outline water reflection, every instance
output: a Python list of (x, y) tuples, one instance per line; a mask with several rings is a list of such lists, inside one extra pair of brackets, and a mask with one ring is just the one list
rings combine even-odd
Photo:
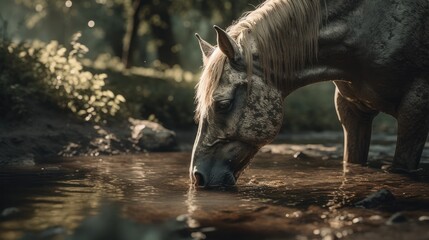
[(348, 204), (349, 202), (354, 196), (351, 192), (347, 192), (345, 189), (348, 182), (348, 175), (350, 171), (348, 162), (343, 161), (343, 166), (341, 179), (341, 183), (339, 187), (333, 191), (331, 201), (330, 199), (326, 205), (327, 206), (328, 206), (330, 211), (334, 211)]
[(196, 189), (194, 185), (192, 184), (190, 184), (187, 194), (187, 198), (185, 202), (185, 203), (187, 207), (187, 216), (188, 216), (187, 220), (187, 224), (189, 228), (198, 228), (200, 225), (198, 221), (194, 218), (194, 214), (198, 209), (198, 208), (195, 201), (196, 193)]
[[(124, 216), (142, 224), (159, 223), (179, 217), (185, 219), (193, 239), (235, 239), (239, 238), (256, 239), (283, 237), (297, 238), (298, 236), (313, 237), (333, 236), (340, 238), (358, 231), (368, 231), (383, 225), (385, 220), (395, 211), (404, 211), (416, 219), (422, 216), (429, 216), (429, 189), (427, 183), (356, 165), (342, 165), (341, 161), (337, 160), (315, 158), (295, 159), (290, 156), (264, 153), (257, 155), (252, 165), (239, 180), (237, 188), (206, 190), (197, 189), (189, 185), (188, 170), (190, 153), (156, 153), (150, 154), (97, 158), (73, 158), (60, 165), (49, 165), (31, 169), (0, 170), (0, 184), (3, 195), (0, 199), (0, 209), (14, 207), (19, 209), (19, 213), (0, 220), (0, 239), (17, 239), (25, 231), (38, 231), (55, 226), (60, 226), (70, 232), (87, 216), (97, 214), (105, 199), (118, 203)], [(394, 204), (371, 210), (367, 210), (353, 207), (353, 203), (382, 188), (389, 189), (397, 198)]]

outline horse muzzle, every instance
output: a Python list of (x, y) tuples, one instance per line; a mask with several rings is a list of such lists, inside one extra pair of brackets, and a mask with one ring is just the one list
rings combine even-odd
[(235, 185), (238, 178), (243, 169), (247, 166), (251, 159), (257, 151), (254, 146), (237, 141), (230, 142), (222, 142), (215, 145), (207, 146), (194, 146), (195, 149), (190, 170), (191, 180), (194, 185), (207, 188), (210, 187), (231, 186)]
[[(221, 171), (223, 170), (217, 171), (217, 170), (209, 172), (202, 170), (201, 169), (196, 167), (193, 173), (193, 181), (194, 185), (207, 188), (210, 187), (215, 187), (234, 186), (236, 182), (236, 179), (231, 171)], [(210, 173), (213, 172), (213, 174)]]

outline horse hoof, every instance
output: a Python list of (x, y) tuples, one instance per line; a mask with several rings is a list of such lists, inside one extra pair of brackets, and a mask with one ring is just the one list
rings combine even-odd
[(423, 172), (423, 168), (413, 169), (409, 169), (400, 167), (396, 167), (396, 166), (391, 165), (384, 168), (383, 169), (385, 172), (399, 174), (414, 175), (418, 175), (422, 173)]

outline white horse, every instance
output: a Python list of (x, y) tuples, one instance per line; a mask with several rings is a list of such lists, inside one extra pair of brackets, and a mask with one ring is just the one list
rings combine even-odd
[(373, 118), (381, 111), (391, 115), (398, 120), (398, 140), (391, 170), (409, 172), (417, 169), (429, 129), (429, 2), (425, 0), (402, 1), (398, 0), (359, 0), (355, 1), (339, 0), (269, 0), (245, 15), (225, 31), (215, 26), (217, 33), (217, 47), (212, 46), (197, 35), (203, 55), (204, 69), (196, 91), (197, 108), (196, 112), (199, 128), (193, 150), (190, 172), (193, 182), (201, 186), (233, 185), (243, 170), (261, 147), (274, 139), (282, 124), (284, 98), (298, 88), (320, 81), (334, 81), (336, 88), (335, 100), (338, 117), (344, 129), (344, 162), (366, 164)]

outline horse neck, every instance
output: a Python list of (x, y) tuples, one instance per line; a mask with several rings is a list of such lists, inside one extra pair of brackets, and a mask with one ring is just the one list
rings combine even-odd
[(347, 54), (343, 42), (347, 36), (348, 29), (347, 20), (350, 15), (360, 6), (363, 0), (320, 0), (322, 14), (320, 29), (320, 33), (318, 37), (318, 53), (317, 60), (313, 63), (309, 63), (296, 73), (291, 80), (292, 83), (288, 89), (284, 89), (284, 95), (286, 96), (297, 89), (314, 83), (336, 80), (350, 81), (353, 77), (348, 75), (341, 67), (344, 54)]

